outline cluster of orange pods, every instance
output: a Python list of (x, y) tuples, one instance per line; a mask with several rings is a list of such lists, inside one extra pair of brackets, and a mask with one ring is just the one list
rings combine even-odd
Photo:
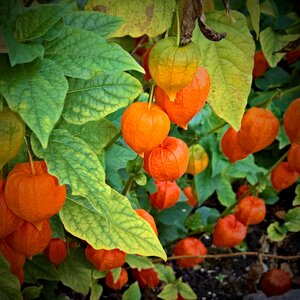
[(0, 251), (5, 257), (9, 263), (11, 271), (23, 282), (24, 278), (23, 266), (27, 257), (31, 257), (44, 251), (52, 263), (56, 266), (66, 258), (66, 242), (60, 239), (52, 239), (51, 235), (50, 220), (49, 218), (57, 213), (64, 204), (66, 196), (66, 187), (59, 185), (57, 178), (48, 173), (45, 161), (35, 161), (35, 162), (16, 164), (14, 168), (9, 172), (6, 182), (0, 177)]

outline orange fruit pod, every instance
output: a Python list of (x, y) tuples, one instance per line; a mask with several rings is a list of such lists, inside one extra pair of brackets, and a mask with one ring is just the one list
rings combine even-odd
[(297, 98), (290, 104), (284, 114), (283, 119), (283, 123), (284, 129), (289, 139), (292, 143), (300, 142), (300, 98)]
[(154, 104), (149, 108), (147, 103), (143, 102), (135, 102), (128, 107), (125, 111), (122, 116), (121, 123), (121, 129), (123, 137), (128, 146), (132, 149), (137, 153), (141, 155), (146, 151), (150, 151), (161, 143), (165, 139), (169, 132), (170, 128), (170, 121), (167, 115), (158, 105)]
[(288, 158), (287, 156), (288, 163), (291, 169), (299, 173), (300, 173), (300, 144), (296, 143), (292, 143), (292, 144), (288, 152)]
[(277, 167), (272, 170), (270, 178), (272, 186), (273, 186), (276, 191), (280, 191), (287, 188), (293, 184), (297, 179), (299, 175), (299, 173), (295, 171), (289, 166), (288, 162), (281, 162)]
[(242, 223), (246, 226), (260, 223), (264, 220), (266, 213), (266, 206), (264, 200), (260, 199), (260, 198), (252, 196), (246, 196), (240, 201), (236, 207), (235, 216), (238, 221)]
[(254, 55), (254, 63), (253, 76), (254, 80), (258, 78), (264, 74), (269, 67), (269, 65), (262, 51), (256, 51)]
[(174, 101), (177, 92), (186, 86), (191, 83), (197, 71), (200, 60), (200, 51), (196, 44), (192, 42), (184, 46), (180, 47), (176, 45), (176, 38), (170, 36), (169, 38), (161, 39), (151, 50), (148, 63), (151, 76), (157, 85), (162, 88), (169, 97), (170, 101)]
[(272, 112), (263, 108), (251, 107), (245, 114), (242, 119), (240, 132), (238, 130), (238, 142), (239, 144), (245, 152), (252, 153), (257, 152), (265, 148), (271, 144), (275, 139), (279, 131), (280, 124), (278, 119), (274, 116)]
[[(186, 256), (191, 255), (189, 256), (206, 255), (207, 253), (207, 249), (201, 241), (196, 238), (192, 237), (187, 237), (177, 242), (174, 248), (174, 255), (177, 256)], [(178, 265), (182, 268), (189, 268), (200, 263), (204, 260), (204, 258), (200, 258), (194, 257), (196, 258), (183, 258), (177, 259), (177, 261)]]
[(4, 195), (4, 185), (5, 185), (4, 181), (0, 176), (0, 239), (4, 238), (5, 237), (11, 233), (18, 227), (22, 224), (23, 220), (18, 217), (7, 207)]
[(194, 207), (198, 204), (198, 199), (197, 194), (193, 190), (191, 186), (190, 186), (183, 188), (183, 192), (184, 194), (187, 198), (186, 202), (191, 206)]
[(213, 244), (218, 247), (233, 247), (239, 244), (243, 241), (246, 236), (247, 231), (247, 227), (242, 223), (238, 221), (234, 214), (230, 214), (232, 215), (228, 215), (223, 218), (219, 219), (214, 228), (213, 235)]
[(289, 273), (283, 270), (279, 269), (273, 269), (263, 274), (261, 284), (261, 288), (262, 290), (268, 297), (273, 296), (285, 294), (286, 292), (290, 290), (292, 282), (291, 281), (291, 277)]
[(126, 253), (118, 249), (107, 250), (103, 249), (95, 250), (91, 245), (87, 245), (86, 249), (85, 250), (85, 254), (87, 258), (94, 266), (98, 271), (107, 271), (116, 268), (121, 267), (124, 265), (126, 257)]
[(150, 201), (152, 205), (153, 206), (160, 210), (163, 210), (171, 207), (175, 205), (178, 201), (180, 197), (180, 189), (176, 182), (166, 181), (156, 182), (157, 190), (158, 191), (150, 195)]
[(64, 204), (66, 196), (66, 187), (59, 185), (57, 178), (48, 173), (46, 163), (45, 161), (36, 161), (32, 163), (26, 163), (16, 164), (13, 169), (8, 175), (5, 187), (5, 195), (6, 203), (10, 210), (19, 217), (31, 223), (35, 223), (49, 218), (58, 212)]
[(121, 290), (124, 285), (128, 282), (128, 274), (126, 270), (127, 269), (122, 268), (121, 271), (120, 275), (116, 282), (114, 280), (113, 273), (110, 271), (107, 275), (105, 279), (105, 282), (108, 287), (115, 290)]
[(66, 242), (63, 240), (59, 238), (52, 238), (50, 242), (46, 249), (45, 248), (44, 253), (48, 258), (51, 262), (53, 264), (57, 267), (58, 267), (60, 263), (62, 263), (65, 259), (67, 255), (67, 249)]
[(135, 212), (142, 218), (148, 222), (153, 230), (158, 237), (158, 233), (155, 221), (153, 217), (153, 216), (150, 215), (146, 210), (142, 209), (135, 209)]
[(189, 150), (186, 144), (181, 140), (177, 138), (173, 137), (167, 137), (162, 143), (151, 151), (145, 153), (144, 158), (144, 170), (157, 181), (172, 181), (176, 180), (182, 176), (186, 171), (188, 163)]
[(136, 269), (132, 269), (132, 274), (134, 278), (138, 283), (141, 288), (146, 288), (146, 287), (154, 289), (152, 288), (154, 288), (158, 285), (160, 280), (159, 281), (158, 275), (154, 268), (150, 268), (148, 269), (144, 269), (140, 270), (140, 271)]
[(3, 240), (0, 240), (0, 254), (2, 254), (10, 264), (10, 269), (11, 273), (15, 274), (18, 273), (19, 270), (22, 269), (26, 259), (25, 255), (22, 254), (16, 251), (8, 245), (8, 244), (5, 239), (1, 239)]
[(250, 153), (247, 152), (242, 148), (238, 142), (238, 132), (236, 131), (231, 127), (225, 132), (221, 140), (221, 148), (224, 155), (228, 158), (231, 163), (233, 163), (239, 160), (241, 160), (247, 157)]
[(48, 218), (47, 220), (43, 220), (38, 223), (34, 225), (28, 222), (24, 221), (22, 225), (18, 228), (6, 238), (8, 244), (16, 251), (26, 256), (30, 257), (42, 252), (48, 245), (50, 242), (51, 236), (50, 222)]
[(174, 102), (170, 101), (166, 93), (158, 85), (155, 89), (154, 96), (157, 104), (163, 108), (168, 115), (171, 121), (186, 130), (189, 122), (203, 107), (208, 96), (210, 87), (210, 78), (208, 73), (205, 68), (199, 67), (196, 74), (191, 83), (179, 91), (177, 93)]
[(189, 147), (189, 155), (188, 164), (186, 172), (187, 173), (192, 175), (196, 175), (200, 173), (205, 170), (208, 165), (209, 161), (209, 158), (207, 153), (203, 147), (199, 144), (194, 144)]

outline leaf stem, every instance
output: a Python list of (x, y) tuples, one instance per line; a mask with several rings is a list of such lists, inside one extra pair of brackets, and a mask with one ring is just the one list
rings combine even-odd
[(150, 92), (148, 100), (148, 109), (150, 110), (153, 100), (154, 91), (155, 83), (156, 82), (152, 81), (150, 89)]
[(127, 180), (122, 192), (122, 195), (126, 196), (126, 195), (129, 191), (130, 190), (135, 177), (135, 174), (130, 174), (130, 175)]
[(24, 135), (24, 139), (25, 143), (29, 158), (31, 172), (33, 176), (34, 175), (37, 173), (35, 171), (32, 157), (29, 147), (26, 137)]
[(120, 130), (108, 143), (105, 147), (105, 151), (106, 150), (114, 144), (118, 139), (118, 138), (122, 136), (122, 134)]

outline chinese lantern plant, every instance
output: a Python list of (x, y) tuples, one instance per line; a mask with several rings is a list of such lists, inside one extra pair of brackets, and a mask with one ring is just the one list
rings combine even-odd
[[(184, 239), (183, 239), (176, 243), (175, 247), (174, 248), (174, 255), (177, 256), (192, 256), (203, 255), (207, 254), (207, 250), (203, 243), (199, 240), (193, 237), (188, 237)], [(188, 268), (192, 267), (197, 264), (201, 263), (204, 259), (205, 258), (199, 258), (195, 257), (193, 258), (181, 258), (177, 259), (177, 262), (180, 267), (184, 268)]]
[(91, 245), (87, 245), (86, 249), (85, 250), (85, 254), (87, 258), (94, 266), (98, 271), (107, 271), (116, 268), (121, 267), (124, 265), (126, 257), (126, 253), (118, 249), (107, 250), (103, 249), (95, 250)]
[(157, 272), (152, 268), (148, 268), (150, 269), (141, 269), (143, 270), (132, 269), (132, 274), (134, 278), (138, 283), (141, 288), (146, 288), (146, 287), (154, 289), (159, 283), (159, 280)]
[(206, 169), (209, 163), (209, 158), (207, 153), (203, 147), (199, 144), (194, 144), (189, 147), (189, 157), (188, 164), (186, 172), (192, 175), (196, 175), (200, 173)]
[(4, 195), (4, 187), (5, 183), (4, 181), (0, 176), (0, 240), (5, 237), (9, 235), (11, 233), (18, 227), (22, 224), (23, 220), (21, 219), (17, 216), (7, 207)]
[(236, 219), (242, 223), (246, 226), (260, 223), (264, 220), (266, 213), (266, 206), (264, 200), (254, 196), (246, 196), (240, 201), (236, 207), (235, 215)]
[(300, 173), (300, 143), (292, 143), (292, 144), (288, 152), (287, 160), (290, 168), (294, 171)]
[(152, 215), (149, 214), (146, 210), (142, 209), (135, 209), (135, 212), (142, 218), (147, 221), (155, 233), (157, 236), (158, 234), (158, 233), (155, 221)]
[(292, 143), (295, 143), (300, 142), (300, 98), (298, 98), (291, 102), (284, 114), (283, 119), (283, 123), (284, 129), (289, 139)]
[(125, 111), (122, 116), (121, 123), (121, 129), (123, 137), (128, 146), (132, 148), (136, 153), (143, 155), (143, 152), (150, 151), (161, 143), (167, 136), (169, 132), (170, 128), (170, 121), (168, 117), (164, 111), (158, 106), (154, 104), (142, 102), (135, 102), (128, 107)]
[(159, 86), (155, 88), (155, 99), (157, 104), (163, 108), (168, 115), (171, 121), (186, 130), (189, 122), (203, 107), (208, 96), (210, 87), (210, 78), (208, 73), (205, 68), (199, 67), (196, 74), (191, 83), (176, 93), (175, 100), (172, 102), (164, 91)]
[(218, 247), (227, 247), (231, 248), (236, 246), (242, 242), (245, 238), (247, 233), (247, 228), (244, 224), (237, 220), (236, 216), (234, 214), (230, 214), (218, 220), (214, 228), (213, 235), (213, 244)]
[(153, 178), (158, 181), (172, 181), (176, 180), (182, 176), (186, 172), (188, 163), (189, 151), (187, 145), (180, 139), (173, 137), (166, 137), (162, 143), (151, 151), (145, 153), (144, 160), (144, 170)]
[(16, 164), (13, 169), (9, 173), (5, 187), (5, 197), (7, 206), (20, 218), (29, 222), (35, 223), (49, 218), (58, 212), (64, 204), (66, 196), (66, 187), (59, 185), (57, 178), (49, 174), (47, 170), (47, 166), (45, 161), (31, 161), (27, 163)]
[(175, 101), (176, 93), (191, 83), (197, 71), (200, 60), (200, 55), (198, 47), (192, 42), (184, 46), (180, 47), (177, 44), (176, 38), (172, 37), (162, 39), (154, 45), (150, 53), (148, 64), (151, 76), (155, 82), (169, 97), (170, 101)]
[(160, 210), (166, 209), (171, 207), (175, 205), (178, 201), (180, 197), (180, 189), (176, 182), (166, 181), (161, 181), (156, 183), (157, 190), (158, 191), (150, 195), (150, 201), (153, 207), (155, 207)]
[(187, 198), (186, 202), (191, 206), (194, 207), (196, 206), (198, 202), (198, 198), (197, 195), (191, 186), (190, 186), (183, 188), (183, 192), (184, 194)]
[(281, 295), (285, 293), (290, 290), (291, 286), (291, 277), (289, 273), (283, 270), (279, 269), (273, 269), (263, 274), (261, 284), (261, 288), (264, 293), (269, 297), (272, 296)]
[(67, 255), (67, 246), (65, 241), (61, 239), (57, 238), (53, 238), (55, 239), (52, 239), (47, 247), (44, 251), (44, 253), (48, 258), (51, 262), (53, 264), (57, 267), (58, 267), (60, 263), (62, 263), (65, 259)]

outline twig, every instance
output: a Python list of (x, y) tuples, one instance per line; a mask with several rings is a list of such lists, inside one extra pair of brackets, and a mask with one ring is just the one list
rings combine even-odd
[[(267, 253), (253, 252), (238, 252), (234, 253), (230, 253), (216, 254), (199, 255), (195, 255), (173, 256), (167, 257), (168, 261), (181, 259), (186, 258), (195, 258), (214, 259), (218, 259), (234, 257), (245, 256), (258, 256), (268, 258), (278, 259), (287, 260), (300, 259), (300, 255), (287, 256), (281, 255), (276, 255)], [(151, 261), (154, 263), (162, 261), (163, 261), (163, 259), (158, 258)]]

